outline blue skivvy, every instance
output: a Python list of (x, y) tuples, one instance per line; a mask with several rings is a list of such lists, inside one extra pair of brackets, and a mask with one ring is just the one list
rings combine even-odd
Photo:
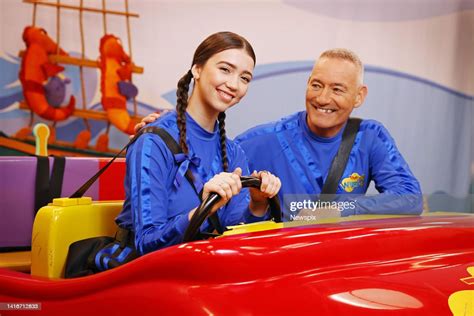
[[(125, 197), (124, 208), (115, 221), (120, 227), (132, 230), (135, 234), (135, 244), (139, 253), (144, 254), (168, 246), (180, 243), (185, 231), (189, 224), (188, 212), (200, 204), (198, 195), (184, 175), (189, 167), (195, 178), (194, 184), (198, 192), (202, 189), (203, 184), (210, 180), (214, 175), (223, 171), (222, 167), (219, 134), (217, 123), (212, 133), (202, 129), (190, 115), (186, 113), (186, 129), (189, 151), (188, 155), (181, 154), (177, 159), (180, 163), (175, 163), (175, 158), (167, 146), (159, 136), (151, 133), (147, 133), (139, 137), (129, 148), (126, 156)], [(238, 195), (232, 198), (228, 204), (217, 212), (220, 221), (223, 226), (233, 225), (243, 222), (254, 222), (263, 219), (253, 215), (248, 208), (250, 199), (248, 189), (243, 189)], [(226, 142), (229, 165), (229, 173), (238, 167), (242, 168), (244, 176), (249, 174), (246, 157), (242, 149), (232, 141), (228, 140)], [(176, 112), (170, 112), (149, 125), (164, 128), (178, 143), (179, 135), (176, 119)], [(200, 229), (204, 231), (210, 228), (206, 221)]]
[[(235, 140), (245, 152), (249, 160), (250, 170), (268, 170), (280, 178), (282, 185), (279, 195), (284, 219), (289, 221), (296, 210), (294, 202), (301, 196), (315, 195), (320, 194), (328, 174), (331, 163), (337, 152), (342, 139), (343, 129), (335, 136), (330, 138), (319, 137), (310, 130), (306, 121), (306, 111), (302, 111), (274, 122), (255, 127), (238, 136)], [(422, 197), (419, 183), (410, 170), (408, 165), (398, 150), (392, 137), (382, 124), (374, 120), (362, 120), (344, 172), (338, 186), (336, 200), (343, 206), (341, 216), (364, 214), (418, 214), (422, 212)], [(375, 187), (381, 194), (373, 196), (364, 196), (371, 181), (375, 182)], [(313, 204), (309, 204), (304, 208), (312, 208)]]

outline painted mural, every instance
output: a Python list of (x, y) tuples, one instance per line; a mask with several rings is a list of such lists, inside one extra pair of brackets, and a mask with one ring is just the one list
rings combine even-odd
[[(129, 117), (145, 115), (153, 111), (172, 108), (175, 101), (175, 86), (178, 80), (189, 68), (194, 48), (206, 36), (217, 31), (230, 30), (243, 35), (253, 44), (257, 54), (255, 76), (247, 97), (228, 113), (228, 135), (233, 137), (254, 125), (274, 120), (304, 109), (304, 94), (306, 82), (315, 58), (324, 50), (335, 47), (346, 47), (358, 52), (365, 64), (365, 81), (370, 90), (366, 102), (354, 115), (379, 120), (388, 128), (426, 193), (444, 192), (463, 203), (467, 203), (465, 198), (471, 192), (474, 169), (474, 57), (474, 1), (433, 1), (427, 6), (424, 1), (324, 1), (275, 0), (261, 1), (137, 1), (130, 1), (130, 11), (139, 14), (131, 23), (133, 56), (135, 63), (143, 67), (143, 74), (133, 74), (133, 83), (138, 89), (134, 104), (133, 99), (120, 104)], [(7, 0), (0, 3), (2, 36), (0, 62), (0, 131), (10, 137), (29, 124), (31, 114), (20, 106), (24, 96), (19, 75), (22, 60), (18, 53), (26, 48), (21, 38), (24, 27), (31, 24), (32, 6), (15, 0)], [(72, 116), (55, 124), (57, 141), (74, 143), (81, 132), (88, 128), (90, 132), (89, 146), (94, 149), (103, 134), (108, 132), (108, 148), (119, 148), (127, 142), (129, 126), (118, 126), (105, 120), (95, 120)], [(61, 73), (70, 83), (64, 85), (63, 107), (75, 95), (77, 109), (85, 104), (85, 111), (104, 111), (100, 68), (83, 68), (85, 97), (82, 101), (80, 68), (64, 64)], [(61, 23), (61, 47), (70, 56), (81, 57), (77, 13), (63, 9)], [(97, 60), (100, 55), (100, 40), (104, 34), (101, 15), (88, 14), (83, 17), (87, 36), (85, 50), (87, 60)], [(37, 23), (55, 38), (55, 10), (37, 7)], [(124, 17), (108, 18), (108, 31), (123, 39), (127, 38)], [(107, 1), (108, 10), (124, 10), (123, 1)], [(88, 6), (101, 7), (102, 1), (86, 1)], [(35, 122), (49, 122), (36, 115)], [(124, 51), (130, 55), (125, 39)], [(77, 4), (75, 0), (62, 3)]]

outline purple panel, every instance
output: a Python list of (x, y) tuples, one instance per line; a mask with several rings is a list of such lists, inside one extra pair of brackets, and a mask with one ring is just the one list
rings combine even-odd
[(0, 247), (30, 246), (31, 242), (31, 232), (33, 221), (36, 166), (36, 157), (0, 157), (0, 199), (1, 203), (0, 212)]
[[(0, 157), (0, 247), (19, 247), (31, 245), (31, 233), (33, 224), (34, 212), (35, 187), (36, 171), (36, 157)], [(70, 195), (75, 191), (86, 181), (98, 171), (99, 161), (97, 158), (85, 158), (67, 157), (66, 161), (62, 192), (61, 196), (66, 197)], [(99, 195), (99, 185), (97, 181), (86, 193), (85, 195), (97, 200)], [(53, 158), (50, 158), (50, 170), (52, 170)]]
[[(63, 183), (62, 190), (62, 196), (66, 197), (71, 195), (73, 193), (98, 171), (99, 163), (99, 158), (93, 158), (68, 157), (67, 156), (66, 163)], [(90, 197), (94, 200), (98, 200), (99, 196), (99, 181), (96, 181), (89, 189), (84, 195)]]

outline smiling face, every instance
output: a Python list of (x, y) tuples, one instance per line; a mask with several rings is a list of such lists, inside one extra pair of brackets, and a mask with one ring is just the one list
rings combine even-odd
[(212, 116), (216, 116), (239, 102), (244, 97), (247, 92), (248, 86), (251, 80), (254, 67), (254, 62), (251, 56), (243, 49), (228, 49), (215, 54), (203, 65), (193, 65), (192, 71), (195, 82), (193, 91), (189, 101), (189, 107), (199, 107), (200, 112), (205, 112)]
[(348, 60), (337, 58), (323, 57), (318, 60), (313, 69), (307, 85), (306, 96), (307, 124), (311, 131), (317, 135), (323, 137), (333, 137), (340, 131), (348, 119), (353, 109), (359, 107), (363, 102), (367, 93), (367, 87), (360, 83), (360, 70), (357, 65)]

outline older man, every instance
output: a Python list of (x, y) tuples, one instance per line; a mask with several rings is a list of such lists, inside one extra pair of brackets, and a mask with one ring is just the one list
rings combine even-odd
[[(257, 126), (238, 136), (236, 140), (244, 150), (248, 157), (250, 168), (257, 170), (268, 170), (280, 177), (282, 184), (279, 196), (281, 201), (285, 206), (284, 217), (288, 220), (295, 219), (298, 209), (340, 208), (342, 216), (362, 214), (419, 214), (422, 210), (422, 202), (420, 186), (397, 148), (393, 139), (382, 124), (373, 120), (362, 120), (356, 134), (346, 165), (341, 167), (342, 176), (336, 180), (335, 192), (326, 192), (336, 194), (337, 205), (321, 203), (316, 195), (321, 193), (333, 161), (340, 147), (343, 134), (352, 110), (362, 105), (369, 89), (363, 83), (363, 65), (356, 54), (346, 49), (332, 49), (322, 53), (315, 64), (307, 84), (306, 95), (306, 111), (299, 112), (272, 123)], [(373, 196), (364, 196), (371, 180), (380, 194)]]

